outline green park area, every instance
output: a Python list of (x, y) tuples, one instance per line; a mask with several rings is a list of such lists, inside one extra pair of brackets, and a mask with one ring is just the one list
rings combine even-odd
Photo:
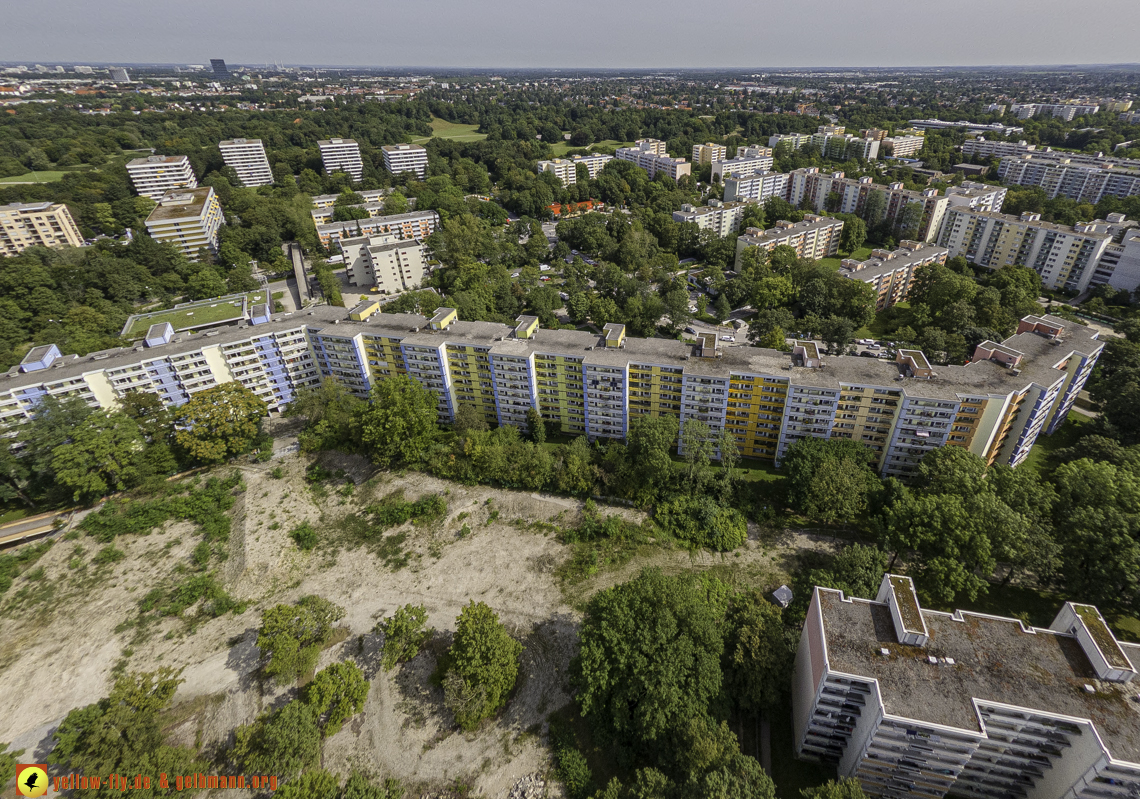
[[(182, 305), (180, 307), (133, 316), (129, 319), (122, 335), (126, 338), (139, 338), (145, 335), (151, 325), (169, 322), (176, 331), (199, 328), (239, 318), (243, 316), (242, 295), (231, 295), (226, 297), (209, 299)], [(259, 290), (245, 295), (251, 305), (266, 302), (265, 293)]]
[(433, 138), (439, 138), (463, 141), (481, 141), (486, 139), (486, 134), (477, 133), (478, 125), (456, 123), (433, 117), (430, 124), (433, 132), (431, 137), (421, 137), (413, 139), (413, 143), (422, 144)]
[(0, 184), (48, 183), (60, 180), (68, 172), (62, 171), (37, 171), (0, 179)]
[(584, 148), (573, 146), (567, 141), (557, 142), (551, 145), (552, 152), (555, 157), (561, 157), (571, 150), (585, 149), (590, 150), (595, 150), (599, 148), (611, 148), (615, 149), (623, 147), (630, 147), (634, 146), (634, 142), (623, 142), (615, 140), (603, 140), (605, 141), (596, 142)]

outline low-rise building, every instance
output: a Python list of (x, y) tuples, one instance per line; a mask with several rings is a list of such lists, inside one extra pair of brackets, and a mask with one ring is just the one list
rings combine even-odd
[(198, 260), (202, 248), (216, 254), (218, 247), (218, 231), (223, 221), (222, 209), (211, 186), (201, 188), (173, 190), (163, 196), (144, 222), (148, 235), (155, 240), (175, 244), (190, 260)]
[(939, 245), (948, 249), (950, 257), (964, 256), (971, 263), (994, 271), (1008, 265), (1026, 266), (1039, 273), (1046, 288), (1082, 292), (1088, 287), (1098, 264), (1112, 239), (1111, 234), (1096, 231), (1095, 227), (1069, 226), (1040, 221), (1040, 214), (1026, 212), (1018, 216), (971, 209), (965, 206), (951, 206), (948, 210), (938, 238)]
[(763, 171), (757, 171), (750, 174), (739, 174), (727, 176), (724, 180), (723, 189), (724, 198), (725, 202), (736, 201), (753, 200), (762, 202), (770, 197), (778, 197), (783, 198), (786, 194), (790, 175), (786, 173)]
[(931, 264), (945, 264), (949, 251), (943, 247), (912, 241), (903, 240), (895, 251), (880, 249), (873, 250), (870, 257), (862, 261), (850, 258), (842, 259), (840, 272), (843, 276), (869, 284), (876, 290), (876, 310), (882, 310), (909, 299), (909, 292), (915, 277), (922, 268)]
[(806, 213), (803, 220), (795, 223), (781, 220), (771, 229), (749, 228), (738, 237), (735, 264), (739, 271), (742, 252), (751, 247), (759, 247), (769, 252), (777, 246), (790, 246), (795, 250), (798, 257), (815, 260), (837, 255), (844, 222), (838, 219)]
[(393, 234), (402, 239), (416, 239), (423, 241), (440, 226), (439, 214), (434, 211), (417, 212), (374, 217), (367, 219), (328, 223), (317, 225), (317, 232), (322, 244), (328, 247), (345, 238), (364, 237), (387, 234)]
[[(385, 197), (393, 191), (392, 187), (383, 189), (367, 190), (358, 190), (353, 193), (360, 195), (365, 204), (382, 203)], [(329, 194), (325, 195), (317, 195), (312, 197), (312, 205), (314, 209), (331, 209), (335, 207), (337, 201), (342, 196), (339, 194)], [(410, 203), (415, 198), (409, 198)]]
[(683, 176), (691, 174), (691, 165), (685, 159), (669, 157), (665, 152), (665, 143), (657, 140), (639, 140), (637, 147), (617, 149), (615, 155), (617, 159), (630, 162), (647, 171), (651, 179), (658, 173), (663, 173), (676, 180)]
[(693, 145), (691, 161), (695, 165), (701, 166), (710, 164), (714, 162), (727, 159), (727, 148), (723, 145), (711, 143)]
[(41, 202), (37, 203), (13, 203), (0, 207), (0, 256), (14, 256), (32, 246), (43, 246), (55, 249), (69, 246), (76, 247), (82, 246), (83, 239), (66, 205), (60, 203)]
[(683, 204), (681, 210), (673, 213), (673, 221), (682, 223), (691, 222), (697, 224), (701, 230), (710, 230), (720, 237), (725, 237), (739, 230), (741, 220), (748, 205), (744, 202), (723, 202), (712, 198), (708, 206), (695, 207), (690, 204)]
[(391, 174), (396, 175), (406, 172), (413, 172), (420, 180), (425, 179), (428, 165), (428, 156), (425, 148), (415, 144), (399, 144), (395, 145), (386, 145), (381, 148), (385, 167)]
[(339, 245), (344, 257), (349, 285), (367, 287), (384, 294), (394, 294), (421, 287), (426, 271), (424, 248), (422, 242), (416, 239), (401, 239), (391, 233), (377, 236), (341, 239)]
[(330, 175), (337, 172), (344, 172), (355, 182), (359, 182), (363, 176), (363, 164), (358, 143), (354, 139), (335, 138), (328, 140), (319, 140), (318, 144), (326, 174)]
[(135, 159), (127, 162), (126, 169), (136, 192), (140, 195), (158, 201), (170, 190), (181, 189), (192, 189), (198, 186), (197, 180), (187, 156), (165, 156), (154, 155), (144, 158)]
[(270, 185), (275, 181), (261, 140), (240, 138), (219, 142), (219, 149), (226, 165), (234, 169), (243, 186), (252, 187)]
[(869, 796), (940, 798), (944, 796), (1031, 797), (1038, 799), (1088, 799), (1140, 794), (1140, 714), (1134, 710), (1140, 646), (1117, 640), (1095, 606), (1066, 602), (1047, 628), (1032, 627), (1021, 620), (959, 610), (951, 614), (921, 608), (910, 577), (886, 574), (873, 600), (847, 596), (835, 589), (815, 587), (797, 650), (793, 682), (793, 731), (796, 756), (834, 765), (840, 777), (854, 777)]

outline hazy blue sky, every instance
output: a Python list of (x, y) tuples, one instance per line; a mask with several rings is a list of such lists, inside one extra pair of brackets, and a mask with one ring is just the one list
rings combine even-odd
[(627, 0), (578, 0), (569, 3), (526, 0), (263, 0), (54, 0), (38, 2), (0, 1), (0, 59), (8, 61), (54, 61), (202, 63), (215, 56), (237, 64), (267, 62), (393, 66), (576, 67), (862, 66), (1097, 63), (1140, 62), (1140, 0), (810, 0), (793, 4), (740, 0), (631, 2)]

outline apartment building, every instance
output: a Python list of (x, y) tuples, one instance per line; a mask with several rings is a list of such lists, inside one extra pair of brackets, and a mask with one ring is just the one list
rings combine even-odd
[(752, 200), (762, 202), (770, 197), (784, 197), (787, 193), (789, 174), (761, 170), (748, 174), (738, 174), (725, 177), (723, 185), (723, 193), (725, 202)]
[(854, 777), (869, 796), (940, 798), (944, 796), (1029, 797), (1036, 799), (1085, 799), (1134, 796), (1140, 792), (1140, 715), (1134, 710), (1137, 645), (1118, 641), (1095, 606), (1066, 602), (1048, 627), (1031, 627), (1021, 620), (959, 610), (951, 613), (922, 609), (910, 577), (886, 574), (874, 599), (850, 597), (835, 589), (814, 588), (797, 651), (793, 681), (793, 731), (797, 757), (834, 765), (841, 777)]
[(1090, 287), (1107, 284), (1124, 291), (1133, 291), (1140, 287), (1140, 222), (1126, 219), (1125, 215), (1119, 213), (1107, 214), (1107, 219), (1080, 224), (1081, 229), (1089, 232), (1104, 233), (1110, 236), (1110, 240), (1094, 269), (1092, 277), (1089, 282)]
[(219, 149), (226, 165), (234, 169), (243, 186), (252, 187), (270, 185), (275, 181), (261, 139), (243, 139), (242, 138), (219, 142)]
[(964, 181), (958, 186), (951, 186), (946, 189), (946, 196), (951, 207), (964, 206), (973, 210), (1000, 212), (1008, 191), (1005, 187), (985, 184), (968, 181)]
[(627, 148), (617, 148), (615, 155), (617, 159), (630, 162), (647, 171), (650, 179), (659, 173), (663, 173), (676, 180), (683, 176), (691, 174), (691, 165), (685, 159), (669, 157), (665, 152), (665, 143), (657, 140), (638, 140), (637, 147)]
[(139, 195), (148, 197), (157, 202), (170, 190), (196, 188), (198, 184), (189, 160), (188, 156), (165, 156), (154, 155), (132, 160), (127, 163), (126, 168), (134, 189)]
[(552, 160), (543, 160), (537, 162), (537, 170), (539, 173), (546, 172), (554, 175), (559, 179), (563, 186), (575, 185), (577, 181), (577, 165), (572, 161), (568, 159), (554, 159)]
[(79, 247), (83, 245), (83, 239), (66, 205), (60, 203), (41, 202), (37, 203), (13, 203), (0, 207), (0, 256), (14, 256), (32, 246), (43, 246), (56, 249), (68, 246)]
[(339, 241), (350, 285), (365, 287), (384, 294), (394, 294), (421, 287), (426, 271), (426, 261), (422, 242), (414, 238), (402, 239), (393, 234), (343, 239)]
[(737, 175), (747, 175), (759, 171), (771, 170), (774, 165), (774, 158), (770, 155), (741, 156), (739, 153), (736, 158), (731, 159), (714, 161), (711, 165), (711, 178), (714, 183), (722, 182), (727, 177)]
[(881, 142), (888, 137), (889, 131), (882, 129), (873, 128), (869, 129), (860, 129), (859, 136), (863, 138), (870, 138), (875, 139)]
[(422, 181), (426, 176), (428, 161), (427, 149), (419, 145), (411, 144), (398, 144), (396, 145), (386, 145), (381, 147), (385, 167), (391, 174), (396, 175), (405, 172), (412, 172)]
[(801, 222), (778, 221), (774, 227), (767, 230), (748, 228), (737, 240), (735, 268), (739, 270), (742, 252), (751, 247), (759, 247), (769, 252), (778, 246), (791, 246), (799, 257), (815, 260), (836, 255), (844, 222), (834, 218), (806, 213)]
[(916, 155), (922, 150), (926, 139), (922, 136), (895, 136), (882, 138), (880, 149), (886, 155), (897, 158), (908, 158)]
[(1106, 196), (1124, 197), (1140, 195), (1140, 164), (1122, 159), (1110, 159), (1051, 152), (1001, 158), (997, 174), (1004, 183), (1041, 187), (1051, 199), (1060, 196), (1093, 204)]
[(349, 175), (353, 182), (359, 182), (363, 176), (363, 164), (358, 144), (354, 139), (335, 138), (330, 140), (319, 140), (318, 144), (326, 174), (330, 175), (336, 172), (343, 172)]
[(1133, 111), (1135, 112), (1120, 113), (1119, 118), (1122, 121), (1128, 124), (1140, 124), (1140, 111)]
[(148, 235), (155, 240), (175, 244), (190, 260), (197, 260), (203, 247), (212, 254), (218, 251), (218, 231), (223, 221), (222, 209), (211, 186), (191, 189), (175, 190), (166, 193), (145, 220)]
[(690, 204), (683, 204), (681, 210), (673, 213), (673, 222), (691, 222), (697, 224), (700, 229), (713, 231), (722, 238), (738, 231), (748, 203), (744, 202), (727, 202), (711, 199), (708, 206), (695, 207)]
[[(360, 190), (354, 191), (364, 200), (365, 204), (382, 203), (385, 197), (394, 190), (390, 188), (370, 190)], [(334, 209), (337, 200), (342, 196), (338, 194), (328, 194), (326, 195), (317, 195), (312, 198), (312, 205), (314, 209)], [(410, 203), (415, 198), (409, 198)]]
[(586, 155), (574, 155), (571, 160), (576, 166), (580, 164), (586, 167), (590, 179), (595, 179), (603, 167), (615, 157), (607, 154), (590, 154)]
[(867, 283), (875, 289), (877, 298), (876, 310), (883, 310), (909, 298), (909, 291), (919, 270), (930, 264), (945, 264), (949, 252), (946, 248), (921, 242), (903, 240), (895, 251), (875, 249), (869, 258), (863, 261), (849, 258), (841, 260), (840, 275)]
[(723, 145), (711, 143), (693, 145), (691, 160), (692, 164), (700, 166), (727, 159), (727, 148)]
[(901, 181), (885, 185), (874, 183), (871, 177), (862, 177), (857, 180), (846, 178), (843, 172), (821, 173), (816, 166), (791, 171), (785, 199), (797, 207), (806, 200), (818, 211), (823, 211), (832, 192), (839, 195), (839, 206), (836, 210), (842, 213), (853, 213), (863, 216), (868, 197), (874, 192), (883, 193), (883, 218), (894, 224), (900, 223), (910, 206), (919, 206), (917, 233), (913, 237), (918, 240), (932, 242), (936, 238), (949, 202), (947, 197), (938, 195), (937, 189), (927, 189), (920, 192), (905, 189)]
[(434, 211), (419, 211), (408, 213), (374, 217), (367, 219), (328, 223), (316, 225), (318, 236), (324, 246), (329, 247), (345, 238), (362, 237), (391, 234), (403, 239), (416, 239), (423, 241), (439, 227), (440, 221), (438, 213)]
[(922, 131), (933, 129), (958, 129), (963, 130), (968, 134), (980, 134), (991, 133), (1003, 136), (1023, 134), (1025, 129), (1021, 127), (1004, 125), (1000, 123), (976, 123), (965, 121), (947, 121), (935, 119), (914, 119), (908, 121), (912, 128)]
[(1079, 225), (1074, 227), (1042, 222), (1039, 214), (1025, 212), (1019, 216), (972, 210), (963, 206), (952, 206), (947, 212), (938, 240), (940, 246), (948, 248), (951, 257), (963, 256), (973, 264), (995, 270), (1007, 265), (1023, 265), (1038, 271), (1046, 288), (1083, 292), (1090, 283), (1097, 265), (1112, 239), (1112, 235)]
[(789, 134), (775, 134), (769, 137), (768, 144), (769, 148), (774, 149), (780, 145), (785, 144), (793, 150), (798, 150), (811, 142), (812, 134), (791, 133)]
[[(965, 155), (984, 157), (998, 157), (1017, 156), (1037, 152), (1037, 145), (1029, 144), (1023, 140), (1017, 142), (997, 141), (990, 141), (981, 136), (974, 139), (968, 139), (962, 143), (962, 150)], [(1049, 151), (1049, 148), (1043, 148), (1042, 151)]]
[(1078, 116), (1092, 115), (1097, 113), (1100, 109), (1099, 105), (1093, 104), (1070, 103), (1052, 104), (1012, 104), (1009, 111), (1019, 119), (1025, 119), (1043, 116), (1049, 116), (1067, 121), (1071, 121)]
[(880, 149), (880, 142), (876, 139), (857, 137), (851, 134), (824, 132), (829, 126), (821, 126), (821, 131), (811, 136), (810, 143), (819, 149), (823, 156), (836, 160), (845, 160), (853, 158), (872, 160), (878, 157)]

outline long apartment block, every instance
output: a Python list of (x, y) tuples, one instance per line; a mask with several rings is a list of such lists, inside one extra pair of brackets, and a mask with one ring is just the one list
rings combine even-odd
[(777, 197), (784, 198), (787, 192), (790, 176), (786, 173), (766, 171), (756, 171), (749, 174), (737, 174), (726, 177), (723, 184), (724, 198), (725, 202), (749, 200), (754, 200), (762, 202), (770, 197)]
[(676, 180), (683, 176), (691, 174), (691, 164), (682, 158), (673, 158), (667, 155), (664, 141), (650, 139), (646, 140), (638, 140), (635, 147), (625, 148), (618, 148), (615, 153), (615, 158), (633, 163), (640, 168), (645, 169), (651, 179), (658, 173), (663, 173)]
[(67, 246), (78, 247), (83, 245), (83, 239), (66, 205), (60, 203), (41, 202), (37, 203), (13, 203), (0, 207), (0, 256), (14, 256), (32, 246), (43, 246), (57, 249)]
[(187, 156), (165, 156), (154, 155), (132, 160), (127, 163), (126, 168), (135, 191), (140, 195), (158, 201), (170, 190), (179, 189), (192, 189), (198, 186), (197, 180)]
[(1002, 157), (998, 169), (998, 175), (1004, 183), (1041, 187), (1049, 198), (1062, 197), (1094, 204), (1106, 196), (1125, 197), (1140, 195), (1140, 163), (1108, 159), (1095, 159), (1074, 154), (1053, 152)]
[(396, 145), (386, 145), (381, 148), (385, 167), (391, 174), (396, 175), (405, 172), (413, 172), (420, 180), (425, 179), (428, 165), (428, 157), (426, 149), (420, 145), (410, 144), (398, 144)]
[(919, 271), (930, 264), (945, 264), (949, 251), (943, 247), (912, 241), (903, 240), (897, 250), (874, 249), (868, 259), (861, 261), (849, 258), (841, 260), (840, 274), (853, 280), (859, 280), (872, 286), (876, 293), (876, 310), (883, 310), (909, 298), (909, 291)]
[(272, 171), (261, 140), (240, 138), (219, 142), (219, 149), (226, 165), (234, 169), (243, 186), (252, 187), (271, 185), (274, 181)]
[(1024, 265), (1039, 273), (1046, 288), (1082, 292), (1089, 286), (1099, 263), (1112, 240), (1110, 233), (1097, 231), (1094, 225), (1067, 226), (1041, 221), (1039, 213), (1024, 212), (1019, 216), (973, 210), (963, 206), (951, 206), (947, 212), (938, 241), (939, 245), (948, 249), (951, 257), (963, 256), (972, 263), (994, 270), (1010, 265)]
[(1048, 628), (1030, 627), (1020, 620), (960, 610), (948, 613), (921, 608), (910, 577), (887, 574), (873, 600), (846, 596), (839, 590), (815, 587), (798, 645), (793, 682), (793, 741), (798, 757), (834, 765), (841, 777), (855, 777), (870, 796), (935, 799), (946, 796), (1003, 799), (1092, 799), (1140, 796), (1140, 720), (1135, 683), (1140, 646), (1118, 641), (1094, 606), (1069, 602), (1062, 607)]
[(701, 230), (711, 230), (722, 238), (738, 231), (745, 211), (750, 203), (743, 202), (723, 202), (713, 199), (708, 206), (695, 207), (689, 204), (683, 204), (680, 211), (673, 212), (673, 221), (682, 223), (687, 222), (696, 223)]
[(363, 176), (363, 164), (358, 143), (352, 139), (335, 138), (330, 140), (319, 140), (318, 144), (326, 174), (330, 175), (336, 172), (343, 172), (348, 174), (354, 182), (359, 182)]
[(417, 239), (422, 241), (432, 234), (440, 226), (440, 218), (436, 211), (418, 211), (408, 213), (374, 217), (367, 219), (317, 224), (318, 236), (324, 246), (329, 247), (344, 239), (383, 235), (394, 235), (402, 239)]
[(1027, 317), (1005, 342), (984, 342), (969, 365), (931, 367), (922, 352), (903, 350), (895, 363), (849, 356), (823, 357), (813, 342), (799, 342), (791, 354), (755, 347), (720, 348), (715, 334), (703, 334), (695, 345), (676, 340), (626, 338), (623, 325), (607, 324), (602, 333), (540, 329), (535, 317), (520, 317), (516, 325), (458, 321), (455, 309), (441, 308), (431, 320), (418, 315), (376, 313), (374, 305), (350, 312), (327, 306), (271, 318), (267, 310), (242, 323), (197, 334), (154, 336), (157, 345), (77, 356), (44, 357), (39, 347), (0, 380), (0, 424), (28, 417), (43, 393), (80, 396), (96, 407), (114, 407), (127, 389), (158, 393), (168, 405), (179, 405), (197, 390), (238, 379), (279, 411), (298, 388), (332, 377), (363, 398), (377, 381), (405, 373), (437, 393), (440, 421), (451, 421), (460, 404), (469, 403), (500, 424), (524, 425), (527, 408), (534, 407), (564, 433), (598, 439), (624, 439), (631, 419), (640, 414), (701, 420), (715, 433), (727, 429), (736, 439), (742, 456), (779, 461), (792, 443), (807, 436), (861, 441), (876, 453), (876, 467), (883, 475), (911, 475), (926, 452), (945, 445), (965, 447), (991, 463), (1021, 464), (1040, 432), (1052, 433), (1063, 421), (1103, 349), (1094, 331), (1051, 317)]
[(759, 247), (769, 252), (778, 246), (790, 246), (796, 251), (797, 257), (815, 260), (837, 255), (844, 222), (835, 218), (805, 213), (803, 221), (795, 223), (781, 220), (771, 229), (748, 228), (737, 240), (735, 268), (739, 270), (742, 253), (748, 248)]

